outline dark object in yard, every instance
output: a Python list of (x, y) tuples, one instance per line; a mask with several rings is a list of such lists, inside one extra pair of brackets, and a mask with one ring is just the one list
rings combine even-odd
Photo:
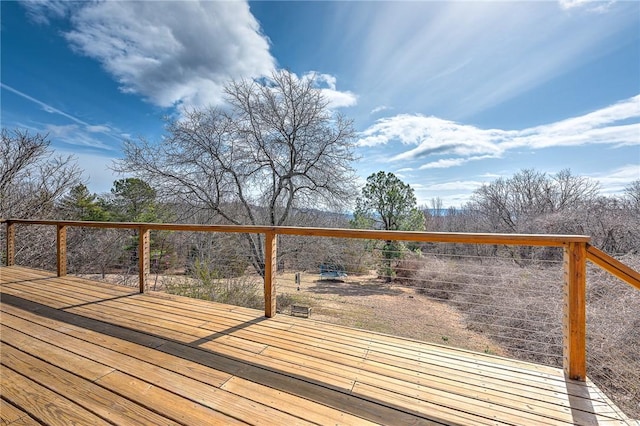
[(297, 316), (307, 318), (310, 316), (311, 311), (311, 307), (296, 305), (291, 305), (291, 315), (293, 316)]
[(320, 264), (320, 280), (339, 280), (340, 278), (347, 277), (347, 275), (343, 268), (332, 265)]

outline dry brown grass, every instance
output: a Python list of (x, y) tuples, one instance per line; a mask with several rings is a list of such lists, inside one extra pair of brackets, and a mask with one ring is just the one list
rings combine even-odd
[(387, 283), (377, 278), (377, 273), (373, 272), (367, 275), (351, 276), (339, 281), (321, 280), (317, 274), (303, 274), (299, 292), (294, 281), (294, 274), (281, 274), (278, 281), (279, 291), (291, 295), (298, 303), (303, 302), (313, 307), (312, 315), (313, 319), (425, 341), (502, 355), (506, 354), (502, 347), (483, 334), (469, 329), (460, 312), (454, 307), (442, 302), (418, 294), (417, 289), (396, 283)]

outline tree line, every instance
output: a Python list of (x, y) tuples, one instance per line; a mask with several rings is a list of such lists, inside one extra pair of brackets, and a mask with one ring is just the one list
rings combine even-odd
[(640, 253), (640, 178), (627, 185), (620, 195), (602, 195), (599, 182), (573, 174), (567, 168), (553, 175), (531, 169), (524, 169), (509, 177), (502, 177), (481, 186), (473, 194), (469, 202), (458, 208), (443, 209), (440, 199), (432, 199), (429, 205), (424, 207), (427, 219), (427, 229), (434, 231), (510, 233), (571, 234), (588, 235), (592, 237), (592, 244), (611, 254)]
[[(598, 183), (565, 170), (553, 175), (528, 169), (481, 186), (474, 193), (470, 202), (460, 207), (444, 209), (440, 200), (434, 198), (429, 206), (417, 206), (413, 189), (392, 173), (381, 171), (368, 177), (364, 188), (357, 188), (354, 164), (355, 132), (352, 121), (330, 109), (312, 77), (299, 78), (283, 70), (267, 79), (232, 81), (225, 87), (226, 107), (187, 110), (180, 118), (167, 119), (165, 136), (159, 141), (151, 142), (144, 139), (124, 142), (124, 157), (113, 164), (115, 170), (131, 177), (116, 180), (109, 194), (92, 194), (81, 179), (81, 169), (72, 157), (53, 156), (47, 136), (22, 130), (2, 130), (0, 182), (0, 217), (119, 221), (348, 227), (394, 230), (424, 230), (428, 231), (591, 234), (595, 245), (611, 253), (638, 252), (640, 245), (640, 179), (629, 185), (622, 196), (601, 195)], [(322, 262), (339, 262), (334, 258), (345, 250), (327, 250), (326, 241), (313, 246), (292, 239), (279, 250), (284, 261), (298, 266)], [(265, 271), (262, 235), (248, 234), (225, 238), (258, 273)], [(169, 236), (161, 243), (166, 250), (179, 248), (189, 262), (206, 262), (216, 237), (208, 235), (191, 244)], [(388, 278), (392, 276), (393, 265), (407, 249), (429, 251), (429, 245), (417, 247), (386, 240), (380, 249)], [(307, 259), (298, 252), (303, 248), (316, 260)], [(450, 246), (451, 251), (479, 249)], [(487, 254), (495, 254), (503, 248), (492, 247)], [(315, 251), (335, 259), (317, 258)], [(354, 206), (353, 214), (344, 213)]]

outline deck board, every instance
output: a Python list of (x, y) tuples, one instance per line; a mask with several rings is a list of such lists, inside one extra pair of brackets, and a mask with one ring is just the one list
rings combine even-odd
[[(160, 293), (138, 294), (135, 289), (99, 283), (76, 277), (56, 277), (47, 272), (12, 266), (0, 268), (2, 331), (3, 406), (14, 421), (36, 419), (45, 424), (58, 424), (61, 413), (52, 413), (34, 406), (50, 400), (59, 403), (66, 415), (118, 424), (156, 424), (165, 418), (167, 424), (229, 424), (234, 422), (253, 424), (549, 424), (625, 424), (630, 422), (593, 384), (566, 380), (560, 369), (304, 319), (281, 316), (266, 320), (259, 311)], [(29, 401), (15, 394), (43, 392), (39, 399)]]

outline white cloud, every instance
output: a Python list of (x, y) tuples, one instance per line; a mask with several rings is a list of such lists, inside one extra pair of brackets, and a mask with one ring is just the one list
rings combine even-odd
[(329, 103), (329, 108), (336, 108), (356, 106), (357, 102), (357, 97), (351, 91), (341, 92), (336, 90), (328, 89), (320, 89), (323, 96)]
[(420, 161), (425, 158), (446, 155), (451, 157), (436, 159), (420, 166), (419, 169), (446, 168), (462, 165), (470, 161), (502, 157), (505, 152), (519, 148), (536, 149), (564, 146), (575, 146), (591, 144), (606, 144), (616, 146), (640, 145), (640, 95), (584, 115), (545, 125), (519, 130), (483, 129), (438, 118), (404, 114), (381, 119), (362, 132), (358, 145), (364, 147), (391, 144), (402, 146), (408, 145), (414, 147), (391, 157), (388, 161)]
[(474, 161), (491, 158), (496, 158), (491, 155), (485, 155), (483, 156), (479, 156), (464, 158), (454, 158), (442, 159), (432, 162), (424, 164), (419, 167), (419, 170), (431, 169), (444, 168), (448, 168), (462, 165), (471, 161)]
[[(82, 3), (42, 2), (24, 2), (30, 16), (41, 23), (49, 19), (69, 16), (72, 29), (63, 34), (75, 51), (100, 62), (105, 70), (118, 81), (123, 92), (141, 95), (150, 102), (161, 107), (218, 105), (223, 103), (223, 87), (230, 79), (257, 78), (270, 75), (276, 65), (269, 51), (269, 40), (261, 32), (260, 25), (251, 13), (247, 1), (219, 2), (215, 1), (165, 2), (90, 2)], [(333, 109), (357, 105), (357, 96), (351, 92), (337, 90), (335, 76), (310, 71), (301, 78), (315, 78), (318, 87)]]
[(87, 128), (76, 124), (61, 125), (47, 124), (42, 128), (36, 130), (39, 132), (48, 135), (49, 139), (56, 141), (60, 141), (69, 144), (84, 147), (88, 147), (112, 151), (116, 149), (116, 147), (111, 146), (96, 138), (92, 133), (96, 133), (87, 130)]
[(60, 18), (65, 17), (72, 6), (68, 0), (30, 0), (21, 2), (22, 6), (26, 9), (27, 15), (34, 22), (41, 24), (48, 24), (51, 18)]
[[(628, 164), (618, 168), (602, 173), (593, 174), (588, 177), (598, 181), (601, 185), (602, 193), (607, 194), (612, 194), (621, 193), (625, 187), (626, 187), (633, 181), (640, 179), (640, 163)], [(638, 159), (640, 161), (640, 153)]]
[(376, 114), (383, 111), (391, 109), (390, 107), (384, 105), (380, 105), (372, 109), (370, 112), (371, 115)]
[(461, 190), (472, 191), (476, 189), (481, 186), (485, 182), (475, 181), (451, 181), (442, 183), (429, 185), (427, 188), (431, 191), (457, 191)]
[(103, 133), (110, 132), (111, 130), (108, 126), (102, 125), (89, 125), (85, 127), (88, 132), (97, 133)]
[[(222, 87), (231, 78), (249, 78), (270, 74), (276, 63), (269, 52), (269, 41), (261, 32), (259, 24), (251, 13), (247, 2), (241, 1), (220, 2), (214, 1), (166, 2), (130, 1), (124, 2), (78, 2), (68, 6), (65, 13), (69, 15), (72, 29), (63, 34), (76, 51), (99, 61), (105, 70), (120, 83), (122, 91), (141, 95), (154, 104), (164, 107), (179, 105), (203, 106), (211, 103), (218, 104), (222, 101)], [(47, 17), (47, 13), (57, 16), (64, 13), (57, 3), (55, 9), (47, 3), (28, 3), (24, 4), (33, 16)]]
[(361, 133), (361, 138), (357, 144), (364, 147), (385, 144), (391, 141), (398, 141), (405, 145), (418, 145), (414, 149), (395, 156), (392, 160), (401, 160), (417, 158), (432, 154), (456, 153), (460, 155), (473, 154), (485, 154), (492, 151), (498, 153), (494, 140), (504, 138), (504, 132), (497, 130), (484, 130), (435, 117), (428, 117), (421, 115), (402, 114), (392, 117), (380, 119), (373, 125)]
[(607, 11), (610, 6), (615, 3), (615, 0), (604, 1), (602, 0), (559, 0), (559, 4), (562, 9), (566, 10), (582, 8), (586, 8), (588, 10), (593, 12), (597, 12), (601, 13)]
[(419, 167), (420, 170), (428, 169), (443, 168), (447, 168), (461, 165), (469, 161), (463, 158), (449, 158), (447, 159), (441, 159), (434, 162), (427, 163)]
[(305, 79), (312, 79), (324, 98), (326, 99), (329, 105), (329, 108), (338, 108), (355, 106), (357, 103), (357, 96), (353, 93), (349, 91), (337, 91), (337, 78), (333, 75), (312, 71), (305, 74), (300, 78)]

